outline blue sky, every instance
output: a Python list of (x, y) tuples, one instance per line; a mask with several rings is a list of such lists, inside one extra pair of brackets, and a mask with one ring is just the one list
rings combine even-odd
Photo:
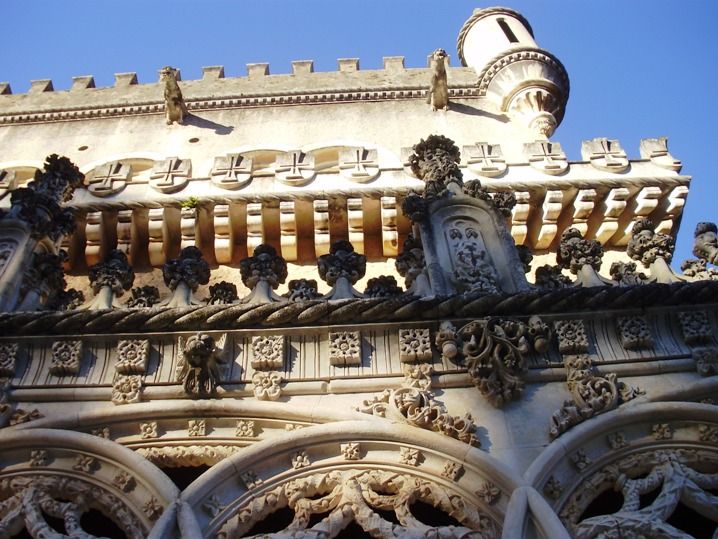
[[(455, 40), (459, 30), (474, 8), (493, 4), (462, 0), (362, 0), (358, 2), (319, 0), (264, 0), (260, 1), (218, 0), (3, 0), (3, 45), (0, 49), (0, 80), (10, 82), (15, 93), (26, 92), (31, 79), (52, 78), (56, 90), (69, 88), (72, 76), (93, 74), (98, 87), (112, 85), (115, 72), (136, 71), (141, 84), (156, 80), (158, 68), (169, 64), (181, 68), (184, 79), (200, 78), (202, 65), (225, 65), (226, 76), (246, 75), (245, 63), (269, 62), (272, 73), (288, 73), (291, 60), (314, 59), (317, 72), (335, 70), (338, 57), (359, 57), (363, 69), (381, 68), (383, 56), (405, 55), (407, 67), (425, 66), (427, 53), (440, 46), (450, 53), (453, 65), (458, 65)], [(570, 159), (580, 159), (580, 141), (601, 136), (619, 139), (630, 158), (638, 158), (639, 139), (667, 135), (672, 154), (684, 163), (683, 173), (694, 176), (673, 265), (691, 256), (693, 227), (700, 220), (718, 220), (718, 178), (711, 167), (718, 152), (716, 95), (718, 2), (710, 0), (655, 1), (641, 0), (515, 0), (503, 4), (522, 12), (532, 24), (537, 42), (560, 58), (571, 78), (571, 94), (565, 119), (552, 138), (562, 144)]]

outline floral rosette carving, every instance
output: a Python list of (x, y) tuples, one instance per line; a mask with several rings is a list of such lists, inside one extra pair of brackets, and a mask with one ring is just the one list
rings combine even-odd
[(50, 368), (50, 372), (58, 376), (62, 376), (70, 374), (79, 374), (82, 349), (82, 341), (77, 340), (71, 341), (57, 341), (52, 344), (52, 355)]
[(269, 400), (273, 401), (279, 399), (282, 393), (281, 388), (281, 383), (283, 382), (283, 378), (279, 372), (272, 371), (270, 372), (257, 372), (252, 376), (253, 389), (255, 397), (260, 400)]

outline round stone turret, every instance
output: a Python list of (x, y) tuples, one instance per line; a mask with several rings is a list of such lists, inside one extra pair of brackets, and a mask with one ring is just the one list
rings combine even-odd
[(529, 127), (537, 138), (549, 138), (562, 119), (569, 93), (569, 79), (565, 68), (555, 56), (539, 47), (534, 38), (530, 24), (521, 14), (511, 9), (502, 7), (493, 7), (482, 9), (476, 9), (460, 30), (457, 45), (459, 57), (464, 66), (472, 67), (479, 75), (479, 95), (488, 97), (496, 106), (498, 110), (509, 115), (512, 119)]

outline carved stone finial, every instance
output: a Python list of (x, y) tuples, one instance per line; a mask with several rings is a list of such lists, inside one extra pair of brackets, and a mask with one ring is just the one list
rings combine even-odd
[(105, 260), (89, 268), (88, 275), (95, 298), (87, 308), (94, 309), (109, 309), (113, 307), (121, 307), (115, 303), (115, 297), (120, 296), (133, 285), (135, 276), (134, 272), (128, 261), (127, 257), (123, 251), (116, 249), (111, 251)]
[(708, 263), (718, 265), (718, 228), (715, 223), (709, 222), (701, 222), (697, 224), (694, 234), (694, 241), (693, 254), (700, 259), (704, 260)]
[(531, 264), (533, 259), (533, 255), (529, 247), (525, 245), (517, 245), (516, 248), (519, 258), (522, 264), (524, 269), (524, 273), (529, 273), (531, 270)]
[(209, 297), (206, 302), (210, 305), (222, 305), (235, 303), (238, 299), (238, 295), (236, 285), (227, 281), (222, 281), (209, 287)]
[(460, 195), (463, 184), (462, 174), (459, 167), (460, 157), (459, 149), (452, 140), (441, 135), (430, 135), (426, 140), (422, 140), (413, 147), (413, 152), (409, 158), (409, 164), (413, 173), (426, 184), (424, 195), (427, 199), (446, 196), (449, 191)]
[(442, 110), (447, 111), (449, 108), (449, 94), (446, 67), (448, 55), (444, 49), (439, 48), (434, 51), (431, 56), (431, 69), (432, 73), (430, 87), (428, 92), (427, 101), (433, 111)]
[(340, 240), (333, 243), (330, 248), (330, 253), (320, 256), (317, 261), (320, 278), (332, 286), (332, 290), (324, 297), (327, 299), (345, 299), (363, 296), (352, 286), (366, 274), (366, 256), (356, 253), (352, 244), (345, 240)]
[(643, 218), (633, 223), (632, 236), (627, 245), (626, 253), (634, 260), (641, 262), (643, 266), (650, 269), (650, 281), (662, 283), (678, 282), (684, 279), (675, 274), (669, 265), (672, 259), (675, 242), (673, 238), (665, 234), (655, 232), (655, 227), (649, 219)]
[(132, 308), (150, 308), (160, 302), (160, 294), (158, 288), (154, 286), (144, 286), (140, 287), (137, 287), (131, 290), (131, 297), (127, 302), (127, 307)]
[(395, 266), (397, 271), (405, 280), (405, 286), (408, 291), (418, 296), (426, 296), (431, 294), (431, 289), (430, 284), (426, 275), (426, 264), (421, 242), (416, 239), (410, 233), (403, 245), (403, 251), (396, 257)]
[(227, 337), (226, 333), (217, 341), (210, 335), (203, 333), (199, 333), (186, 339), (180, 335), (178, 345), (178, 364), (176, 370), (177, 381), (181, 382), (187, 394), (202, 397), (210, 396), (215, 393), (221, 379), (220, 372), (221, 365), (225, 363), (224, 353)]
[(270, 303), (276, 301), (285, 301), (281, 297), (276, 295), (272, 290), (277, 288), (280, 284), (284, 283), (287, 277), (287, 263), (282, 257), (278, 255), (274, 247), (268, 244), (261, 244), (255, 248), (253, 255), (240, 261), (240, 272), (242, 280), (246, 287), (252, 290), (249, 296), (243, 299), (243, 302), (253, 304)]
[(582, 286), (601, 286), (611, 282), (600, 277), (596, 271), (600, 268), (603, 255), (603, 246), (596, 240), (590, 240), (584, 239), (580, 231), (575, 228), (568, 228), (562, 233), (557, 256), (557, 262), (560, 267), (567, 269), (578, 276), (577, 285)]
[(691, 280), (718, 280), (718, 270), (707, 266), (706, 260), (700, 259), (689, 259), (682, 262), (681, 267), (684, 276), (689, 278)]
[(291, 301), (307, 301), (317, 299), (322, 296), (318, 291), (317, 281), (313, 279), (297, 279), (289, 281), (288, 286), (288, 292), (284, 295)]
[(184, 118), (188, 113), (178, 82), (178, 70), (170, 66), (166, 66), (160, 70), (160, 78), (164, 85), (164, 93), (166, 124), (170, 125), (173, 123), (184, 124)]
[(404, 292), (398, 285), (395, 277), (383, 275), (378, 277), (369, 279), (364, 294), (367, 298), (384, 298), (400, 295)]
[(173, 291), (173, 296), (166, 302), (166, 306), (174, 307), (179, 306), (199, 305), (201, 303), (192, 297), (192, 292), (196, 291), (199, 286), (209, 283), (210, 273), (209, 265), (202, 257), (202, 252), (196, 247), (191, 246), (183, 248), (178, 258), (170, 260), (163, 265), (163, 276), (165, 284)]
[(22, 220), (30, 226), (32, 237), (36, 239), (47, 237), (54, 241), (74, 230), (74, 215), (71, 209), (59, 207), (61, 203), (66, 202), (72, 197), (74, 190), (82, 185), (84, 176), (74, 164), (67, 158), (53, 154), (47, 157), (42, 171), (36, 171), (34, 179), (27, 186), (13, 190), (11, 194), (11, 208), (6, 217)]

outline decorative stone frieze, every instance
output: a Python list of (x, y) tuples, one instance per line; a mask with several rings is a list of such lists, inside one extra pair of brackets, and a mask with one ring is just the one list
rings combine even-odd
[(572, 396), (572, 400), (566, 400), (560, 409), (552, 415), (549, 431), (549, 435), (553, 440), (574, 426), (594, 416), (614, 409), (626, 402), (645, 392), (618, 380), (615, 373), (601, 374), (594, 368), (591, 358), (583, 353), (578, 355), (567, 355), (564, 359), (564, 364), (567, 371), (567, 386)]
[(154, 286), (141, 286), (143, 287), (138, 287), (131, 290), (131, 297), (126, 304), (128, 308), (150, 308), (159, 303), (160, 299), (160, 294), (158, 288)]
[(236, 285), (227, 281), (223, 281), (209, 286), (209, 296), (207, 300), (207, 305), (229, 305), (237, 302), (238, 296)]
[(0, 344), (0, 377), (13, 377), (15, 373), (17, 359), (19, 347), (19, 343), (10, 343), (4, 342)]
[(154, 445), (136, 448), (136, 452), (155, 465), (163, 468), (168, 467), (185, 467), (212, 466), (236, 453), (242, 447), (237, 445), (219, 445), (214, 444), (196, 444), (176, 446), (170, 445)]
[(131, 339), (127, 340), (119, 340), (117, 347), (117, 362), (115, 365), (116, 372), (123, 374), (145, 374), (146, 372), (149, 359), (149, 340), (145, 339)]
[(82, 340), (66, 340), (64, 341), (57, 341), (52, 344), (51, 353), (51, 363), (49, 369), (50, 373), (57, 376), (74, 375), (79, 374), (82, 356)]
[(152, 188), (162, 193), (168, 194), (182, 190), (187, 184), (191, 175), (192, 166), (190, 159), (180, 159), (177, 157), (170, 158), (156, 162), (151, 170), (149, 184)]
[(329, 359), (331, 365), (340, 367), (357, 366), (361, 364), (361, 336), (359, 331), (343, 331), (341, 332), (329, 332)]
[(519, 397), (524, 385), (522, 376), (526, 369), (526, 360), (525, 355), (534, 350), (540, 353), (546, 351), (548, 344), (547, 335), (538, 334), (537, 330), (548, 332), (548, 327), (540, 324), (535, 319), (530, 332), (528, 324), (513, 319), (490, 318), (473, 321), (455, 331), (450, 324), (442, 324), (436, 338), (437, 347), (442, 351), (443, 358), (448, 361), (463, 360), (474, 383), (491, 404), (498, 407)]
[(88, 191), (95, 196), (100, 197), (106, 197), (117, 194), (124, 190), (131, 177), (132, 171), (131, 165), (123, 163), (119, 161), (113, 161), (99, 166), (95, 168), (91, 177), (86, 182)]
[(621, 147), (619, 141), (605, 138), (597, 138), (582, 142), (581, 153), (584, 160), (588, 161), (596, 168), (600, 170), (617, 173), (626, 171), (630, 166), (625, 152)]
[(187, 338), (179, 336), (177, 349), (178, 361), (176, 369), (176, 380), (182, 383), (185, 393), (191, 396), (206, 398), (215, 394), (221, 380), (221, 366), (226, 363), (225, 350), (228, 334), (224, 334), (216, 341), (210, 334), (198, 333)]
[(706, 311), (695, 310), (693, 311), (686, 311), (678, 312), (678, 318), (684, 339), (686, 343), (691, 346), (704, 344), (712, 341), (712, 328)]
[(320, 278), (333, 288), (324, 298), (328, 299), (347, 299), (363, 296), (352, 286), (366, 274), (366, 256), (356, 253), (352, 244), (345, 240), (340, 240), (333, 243), (328, 254), (320, 256), (317, 260), (317, 264)]
[(201, 251), (197, 247), (189, 246), (181, 250), (179, 257), (166, 262), (163, 267), (163, 280), (173, 293), (170, 299), (163, 302), (163, 306), (178, 307), (202, 304), (198, 300), (194, 299), (193, 294), (199, 286), (209, 283), (210, 273), (209, 264), (203, 259)]
[(284, 365), (284, 354), (285, 340), (283, 335), (268, 335), (266, 336), (256, 336), (252, 337), (252, 347), (253, 357), (250, 363), (254, 369), (263, 370), (281, 370)]
[(253, 159), (238, 154), (228, 154), (227, 156), (215, 157), (213, 167), (210, 173), (213, 184), (223, 189), (232, 190), (240, 189), (248, 185), (252, 179), (252, 171)]
[(270, 244), (261, 244), (254, 249), (253, 256), (240, 261), (240, 272), (243, 284), (252, 291), (249, 296), (243, 298), (242, 302), (250, 304), (261, 304), (284, 300), (273, 292), (280, 284), (284, 283), (287, 277), (287, 263)]
[(628, 350), (633, 350), (651, 348), (653, 345), (653, 338), (649, 327), (645, 317), (641, 316), (616, 317), (616, 324), (621, 345)]
[(143, 385), (142, 375), (127, 375), (117, 374), (113, 382), (111, 399), (114, 404), (119, 405), (140, 402)]
[(588, 352), (589, 343), (585, 327), (583, 320), (577, 319), (572, 320), (562, 320), (554, 322), (554, 328), (558, 343), (559, 352), (562, 354), (582, 354)]
[(348, 442), (350, 443), (340, 444), (340, 450), (345, 461), (346, 460), (361, 460), (361, 448), (359, 443), (355, 442)]
[(568, 169), (568, 161), (566, 155), (563, 151), (560, 143), (548, 141), (538, 141), (524, 144), (524, 154), (531, 166), (541, 172), (552, 175), (559, 175), (565, 173)]
[(252, 378), (254, 397), (260, 400), (268, 400), (272, 401), (277, 400), (281, 397), (282, 393), (281, 385), (284, 380), (280, 372), (273, 371), (267, 372), (256, 372)]
[(430, 361), (432, 357), (430, 328), (408, 328), (399, 330), (398, 334), (399, 338), (399, 345), (400, 361), (407, 363)]
[(692, 357), (696, 364), (696, 371), (702, 376), (710, 376), (718, 374), (718, 348), (712, 347), (707, 348), (696, 348), (691, 351)]

